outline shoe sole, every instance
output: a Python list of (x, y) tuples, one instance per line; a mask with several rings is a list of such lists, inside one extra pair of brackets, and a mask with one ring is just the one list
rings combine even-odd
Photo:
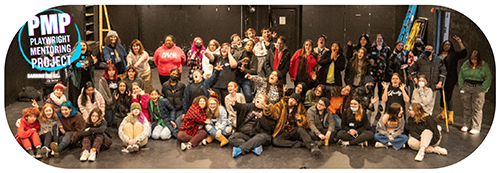
[(49, 154), (48, 149), (49, 148), (44, 147), (43, 146), (41, 150), (42, 158), (46, 159), (47, 157), (48, 159), (48, 152)]
[(58, 145), (55, 143), (51, 143), (50, 146), (52, 150), (53, 152), (54, 150), (54, 157), (58, 158), (59, 156)]
[(263, 150), (262, 146), (258, 146), (260, 147), (256, 147), (253, 151), (257, 156), (261, 155), (261, 154)]

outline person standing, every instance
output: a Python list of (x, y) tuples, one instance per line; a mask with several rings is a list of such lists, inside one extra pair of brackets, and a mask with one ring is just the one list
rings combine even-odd
[(341, 72), (345, 70), (346, 66), (346, 60), (343, 54), (343, 50), (338, 43), (332, 43), (331, 48), (324, 52), (322, 56), (319, 58), (317, 66), (321, 66), (319, 69), (317, 76), (317, 81), (318, 83), (327, 85), (327, 88), (330, 89), (334, 86), (342, 86), (343, 82)]
[(182, 67), (186, 60), (186, 56), (183, 50), (179, 47), (175, 45), (175, 39), (173, 35), (168, 35), (165, 39), (164, 44), (157, 49), (154, 54), (154, 62), (158, 69), (160, 84), (162, 85), (171, 78), (170, 73), (172, 69), (179, 69), (179, 75), (182, 71)]
[(290, 66), (291, 55), (287, 48), (286, 44), (286, 40), (284, 36), (280, 36), (277, 40), (275, 47), (270, 49), (267, 55), (266, 60), (264, 63), (263, 68), (265, 69), (266, 75), (267, 76), (268, 76), (273, 72), (271, 71), (279, 70), (282, 76), (277, 76), (284, 82), (282, 83), (286, 83), (286, 74), (289, 72)]
[(152, 77), (149, 62), (149, 55), (145, 50), (142, 44), (138, 39), (134, 39), (131, 44), (131, 49), (127, 57), (128, 67), (134, 67), (137, 71), (137, 76), (141, 78), (143, 80), (144, 84), (144, 89), (146, 93), (150, 93), (153, 89), (152, 82)]
[(127, 60), (126, 58), (127, 54), (125, 48), (121, 45), (121, 41), (116, 31), (110, 30), (104, 40), (105, 44), (103, 51), (104, 60), (109, 64), (114, 64), (117, 69), (117, 73), (119, 78), (124, 78), (127, 67)]
[(490, 87), (492, 80), (492, 75), (488, 63), (484, 62), (481, 57), (479, 52), (476, 50), (474, 50), (468, 60), (464, 62), (462, 66), (459, 74), (458, 83), (458, 87), (461, 91), (461, 98), (464, 108), (464, 120), (463, 127), (460, 129), (465, 132), (471, 127), (470, 134), (478, 134), (480, 131), (482, 122), (483, 114), (482, 110), (484, 105), (485, 99), (485, 93), (487, 93)]

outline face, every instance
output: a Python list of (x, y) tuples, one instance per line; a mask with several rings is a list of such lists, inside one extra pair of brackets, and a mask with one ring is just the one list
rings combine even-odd
[(358, 52), (357, 57), (358, 59), (362, 59), (363, 58), (365, 53), (363, 49), (359, 49)]
[(340, 48), (338, 44), (337, 43), (333, 43), (331, 47), (331, 50), (334, 52), (338, 52)]
[(215, 43), (211, 42), (208, 46), (209, 50), (213, 52), (214, 51), (218, 48), (216, 47)]
[(92, 87), (90, 87), (86, 89), (86, 93), (88, 96), (92, 96), (90, 95), (94, 94), (94, 88)]
[(351, 100), (350, 107), (353, 108), (359, 108), (359, 102), (355, 100)]
[(296, 86), (295, 89), (295, 93), (301, 93), (303, 89), (303, 86), (300, 84)]
[(134, 85), (132, 88), (132, 92), (135, 94), (139, 94), (142, 90), (138, 85)]
[(128, 73), (128, 77), (131, 79), (134, 79), (136, 72), (132, 69), (134, 68), (130, 68), (127, 72)]
[(342, 96), (346, 96), (350, 94), (351, 87), (349, 86), (345, 86), (347, 87), (342, 88), (341, 93)]
[(265, 100), (265, 97), (263, 95), (259, 94), (256, 99), (255, 104), (256, 107), (261, 109), (263, 108), (262, 106), (266, 104), (267, 104)]
[(27, 120), (29, 124), (33, 124), (37, 119), (37, 117), (35, 115), (31, 115), (27, 117)]
[(196, 84), (197, 83), (202, 81), (202, 75), (199, 71), (195, 71), (194, 73), (193, 71), (193, 78)]
[(110, 36), (110, 40), (111, 44), (115, 44), (117, 39), (117, 37), (115, 36)]
[(50, 107), (46, 107), (48, 108), (45, 108), (44, 112), (47, 118), (52, 118), (53, 114), (53, 109)]
[(276, 43), (276, 48), (281, 51), (284, 49), (285, 45), (285, 43), (280, 39), (278, 39)]
[(179, 75), (178, 71), (172, 71), (170, 74), (170, 76), (174, 76), (179, 77)]
[(397, 75), (393, 75), (391, 79), (392, 86), (395, 87), (399, 87), (401, 81), (399, 77)]
[(133, 115), (137, 117), (140, 113), (142, 111), (139, 109), (133, 109), (132, 112)]
[(215, 111), (215, 110), (217, 107), (218, 106), (217, 101), (216, 101), (212, 99), (210, 100), (209, 101), (209, 108), (211, 111)]
[(322, 88), (321, 87), (317, 87), (315, 90), (315, 95), (317, 96), (321, 96), (322, 94)]
[(233, 40), (232, 40), (234, 44), (238, 44), (237, 45), (241, 44), (241, 38), (238, 36), (233, 37)]
[(115, 69), (111, 68), (107, 70), (109, 71), (107, 72), (109, 77), (112, 78), (113, 78), (116, 72)]
[(415, 113), (413, 110), (412, 106), (409, 106), (408, 112), (409, 116), (414, 117)]
[(59, 98), (63, 95), (63, 91), (61, 89), (57, 89), (55, 90), (54, 91), (54, 95)]
[(293, 107), (297, 105), (298, 104), (296, 100), (294, 98), (290, 98), (288, 101), (288, 105), (289, 107)]
[(477, 58), (471, 58), (470, 60), (472, 64), (477, 65)]
[(166, 37), (165, 41), (165, 45), (168, 49), (169, 48), (173, 47), (174, 43), (172, 38), (170, 37)]
[(138, 45), (137, 43), (133, 45), (132, 48), (133, 52), (137, 54), (138, 53), (139, 53), (140, 48), (139, 43)]
[[(86, 44), (82, 42), (80, 42), (81, 44), (80, 43), (81, 47), (81, 52), (86, 52), (87, 48), (87, 44)], [(115, 38), (115, 40), (116, 40), (116, 39)]]
[(247, 42), (245, 46), (245, 50), (249, 52), (252, 52), (254, 45), (254, 43), (252, 42)]
[(124, 83), (120, 83), (118, 89), (120, 92), (120, 93), (124, 93), (126, 90), (126, 84)]
[(312, 43), (308, 41), (309, 42), (305, 42), (304, 47), (304, 48), (306, 51), (307, 52), (311, 52), (312, 50)]
[(323, 100), (319, 100), (317, 104), (316, 105), (317, 110), (322, 111), (326, 108), (325, 103), (324, 104)]
[(61, 112), (64, 117), (67, 118), (69, 117), (70, 113), (72, 110), (72, 109), (67, 108), (69, 107), (63, 106), (61, 108)]
[(398, 117), (401, 117), (404, 112), (402, 107), (401, 106), (399, 113), (398, 112)]
[(361, 37), (360, 41), (359, 41), (362, 46), (365, 46), (367, 43), (367, 39), (366, 41), (365, 37)]
[(433, 47), (429, 45), (425, 47), (425, 51), (433, 52), (431, 51), (433, 51)]
[(278, 80), (278, 75), (276, 71), (274, 71), (270, 74), (269, 79), (269, 83), (273, 84), (277, 84)]
[(204, 99), (200, 99), (198, 103), (198, 104), (203, 110), (205, 108), (207, 104), (206, 105), (206, 100)]
[(262, 36), (265, 40), (269, 40), (271, 35), (271, 34), (270, 30), (266, 30), (262, 31)]
[(445, 42), (445, 44), (443, 46), (443, 50), (445, 51), (449, 51), (451, 46), (450, 42)]
[(324, 37), (320, 37), (318, 40), (317, 45), (318, 43), (318, 47), (324, 47), (325, 45), (325, 41)]
[(229, 93), (233, 93), (236, 92), (236, 87), (234, 83), (229, 83), (227, 88)]
[(203, 44), (201, 39), (197, 39), (195, 43), (198, 44)]
[(221, 47), (221, 52), (222, 56), (225, 56), (223, 57), (227, 56), (230, 51), (231, 48), (229, 47), (231, 46), (225, 45)]
[(255, 33), (250, 31), (247, 31), (247, 34), (248, 38), (253, 39), (255, 38)]
[(91, 116), (91, 120), (94, 124), (95, 123), (99, 120), (100, 117), (98, 113), (96, 112), (94, 112)]
[(403, 43), (399, 43), (396, 45), (396, 49), (399, 51), (402, 51), (403, 47)]
[(378, 35), (376, 41), (377, 45), (382, 45), (384, 40), (383, 39), (381, 35)]
[(152, 99), (155, 103), (158, 99), (159, 97), (159, 95), (156, 91), (152, 91), (150, 94), (151, 101)]
[(427, 84), (427, 82), (425, 78), (420, 78), (419, 77), (418, 82), (424, 82), (426, 86)]

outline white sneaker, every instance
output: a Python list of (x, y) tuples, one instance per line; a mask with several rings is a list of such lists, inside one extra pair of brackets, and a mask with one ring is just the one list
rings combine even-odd
[(181, 143), (181, 150), (183, 151), (187, 149), (191, 149), (192, 148), (192, 144), (189, 142), (187, 143)]
[(479, 130), (473, 129), (470, 131), (471, 132), (469, 133), (474, 135), (479, 133)]
[(132, 145), (128, 145), (126, 149), (127, 149), (129, 153), (133, 152), (134, 150), (133, 146)]
[(138, 144), (134, 144), (132, 147), (135, 152), (139, 151), (139, 147), (140, 148)]
[(84, 150), (81, 155), (80, 160), (80, 161), (84, 162), (85, 160), (86, 162), (89, 156), (89, 151), (88, 150)]
[(206, 145), (207, 143), (206, 139), (204, 139), (197, 145)]
[(92, 161), (91, 162), (95, 161), (96, 155), (96, 150), (95, 149), (91, 149), (88, 159), (88, 161)]
[(468, 127), (464, 126), (461, 128), (462, 133), (463, 132), (467, 132), (468, 131)]
[(434, 152), (440, 155), (447, 155), (448, 153), (446, 149), (438, 146), (434, 147)]
[(379, 148), (386, 147), (387, 149), (387, 146), (386, 146), (380, 142), (377, 141), (375, 144), (375, 147)]
[(423, 160), (425, 153), (424, 151), (419, 151), (414, 159), (415, 160), (421, 162)]

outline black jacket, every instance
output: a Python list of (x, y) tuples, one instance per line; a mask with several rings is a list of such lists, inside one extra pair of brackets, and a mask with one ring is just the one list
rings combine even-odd
[(183, 83), (177, 82), (177, 84), (174, 91), (173, 87), (170, 84), (170, 79), (162, 85), (162, 93), (164, 96), (165, 99), (166, 97), (169, 101), (174, 107), (176, 111), (180, 111), (183, 110), (182, 104), (183, 104), (182, 100), (184, 92), (184, 90), (186, 87)]
[[(292, 56), (288, 50), (289, 49), (285, 49), (283, 52), (283, 54), (279, 63), (277, 70), (279, 70), (282, 76), (281, 77), (282, 81), (286, 80), (286, 75), (289, 71), (290, 67), (290, 63), (291, 57)], [(274, 68), (274, 61), (276, 48), (275, 47), (271, 47), (273, 48), (269, 49), (267, 56), (266, 54), (266, 59), (263, 66), (264, 70), (265, 70), (266, 76), (269, 76), (273, 70)]]
[(446, 78), (447, 72), (446, 68), (443, 61), (438, 57), (435, 55), (431, 55), (433, 56), (432, 60), (428, 60), (430, 59), (424, 54), (423, 55), (419, 57), (417, 61), (410, 67), (409, 71), (412, 78), (413, 79), (417, 78), (419, 74), (420, 75), (425, 75), (428, 85), (432, 90), (436, 90), (436, 86), (439, 82), (439, 81), (443, 82), (443, 87)]
[[(352, 66), (353, 61), (354, 63), (354, 58), (352, 58), (348, 63), (345, 70), (345, 76), (344, 80), (346, 84), (347, 85), (349, 85), (353, 86), (355, 75), (356, 77), (355, 71), (356, 71)], [(364, 84), (364, 80), (367, 75), (371, 75), (370, 73), (372, 68), (369, 62), (367, 62), (367, 65), (363, 67), (364, 69), (364, 74), (361, 75), (361, 80), (360, 85)]]
[[(320, 59), (318, 63), (321, 67), (318, 72), (318, 76), (317, 81), (321, 84), (326, 84), (328, 72), (329, 72), (330, 65), (334, 60), (330, 58), (332, 52), (330, 51), (326, 51)], [(334, 63), (334, 76), (335, 80), (334, 85), (337, 86), (342, 86), (342, 80), (341, 71), (343, 71), (344, 70), (346, 65), (346, 61), (345, 57), (341, 54), (340, 55)]]
[(467, 51), (468, 50), (464, 49), (460, 51), (456, 51), (452, 52), (443, 60), (446, 68), (447, 69), (446, 82), (447, 85), (454, 85), (457, 83), (458, 79), (458, 69), (457, 67), (458, 61), (466, 57), (467, 55)]
[[(272, 135), (274, 131), (275, 125), (275, 121), (268, 117), (263, 115), (261, 118), (257, 118), (254, 116), (251, 118), (247, 119), (248, 114), (249, 114), (253, 111), (262, 111), (262, 109), (258, 109), (255, 105), (254, 103), (249, 103), (243, 104), (235, 102), (235, 104), (233, 107), (236, 112), (237, 110), (237, 119), (236, 132), (241, 132), (247, 135), (252, 136), (253, 136), (259, 133), (266, 133), (270, 135)], [(246, 126), (244, 125), (248, 123), (253, 123), (252, 127), (249, 131), (240, 127)]]

